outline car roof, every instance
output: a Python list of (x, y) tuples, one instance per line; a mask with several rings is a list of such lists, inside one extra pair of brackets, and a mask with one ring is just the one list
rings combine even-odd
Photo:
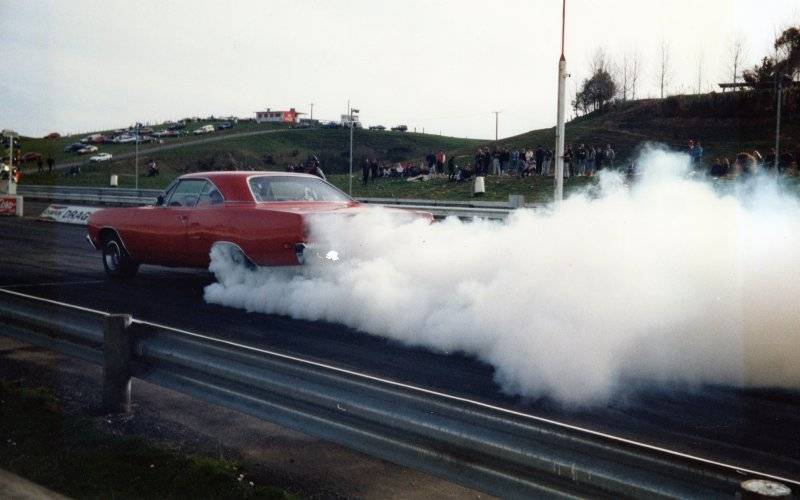
[(297, 177), (302, 177), (319, 179), (319, 177), (313, 175), (301, 173), (270, 171), (211, 171), (207, 172), (200, 172), (182, 175), (179, 179), (206, 179), (211, 181), (221, 192), (224, 197), (227, 201), (239, 201), (254, 202), (253, 196), (247, 183), (248, 178), (254, 176)]

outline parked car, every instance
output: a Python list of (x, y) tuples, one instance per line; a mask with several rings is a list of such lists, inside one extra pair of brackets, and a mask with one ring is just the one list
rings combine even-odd
[[(140, 264), (153, 264), (166, 266), (208, 268), (211, 248), (219, 245), (234, 260), (248, 266), (290, 266), (303, 264), (307, 259), (316, 257), (312, 246), (308, 245), (308, 220), (318, 214), (340, 213), (346, 215), (373, 209), (353, 200), (337, 188), (316, 176), (305, 174), (273, 172), (232, 171), (195, 173), (181, 176), (170, 185), (154, 206), (104, 209), (93, 213), (88, 220), (88, 238), (96, 249), (101, 250), (104, 269), (111, 278), (122, 279), (134, 276)], [(396, 210), (396, 212), (433, 221), (432, 214), (425, 212)]]
[(381, 125), (375, 125), (369, 127), (369, 130), (375, 130), (382, 131), (386, 129), (386, 127)]
[(406, 132), (408, 129), (409, 128), (405, 125), (397, 125), (399, 126), (392, 127), (391, 130), (393, 131)]
[(326, 123), (321, 127), (325, 128), (332, 129), (337, 129), (342, 127), (342, 126), (339, 122), (331, 121)]
[(137, 140), (137, 136), (133, 135), (123, 134), (125, 135), (120, 135), (113, 138), (112, 141), (115, 144), (126, 144), (135, 143)]
[(199, 128), (194, 130), (192, 133), (196, 135), (200, 135), (205, 134), (212, 133), (215, 131), (214, 126), (209, 124), (210, 125), (205, 125)]
[(180, 135), (178, 131), (174, 130), (166, 129), (167, 130), (163, 130), (152, 133), (153, 137), (161, 138), (168, 137), (176, 137)]
[(52, 132), (44, 137), (44, 139), (57, 139), (61, 138), (61, 136), (60, 134), (56, 132)]
[(33, 152), (29, 152), (24, 154), (18, 159), (22, 163), (26, 163), (28, 162), (41, 160), (43, 159), (43, 155), (39, 153)]
[(68, 153), (75, 152), (85, 147), (85, 144), (78, 142), (79, 143), (74, 143), (69, 145), (64, 148), (64, 152)]
[(230, 129), (234, 126), (232, 122), (228, 121), (226, 121), (217, 125), (217, 130), (221, 130)]
[(93, 134), (81, 139), (81, 143), (101, 144), (105, 142), (106, 141), (106, 137), (102, 134)]
[(176, 131), (181, 130), (186, 128), (186, 124), (182, 122), (178, 122), (167, 127), (167, 130), (172, 131)]
[(89, 158), (89, 161), (94, 162), (102, 162), (109, 161), (113, 158), (112, 154), (103, 152), (105, 153), (100, 153)]
[(93, 145), (89, 145), (77, 151), (77, 153), (82, 155), (84, 154), (93, 153), (98, 151), (98, 147)]

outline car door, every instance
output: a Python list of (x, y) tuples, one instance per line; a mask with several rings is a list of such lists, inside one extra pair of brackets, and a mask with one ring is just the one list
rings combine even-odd
[(187, 258), (191, 261), (193, 266), (207, 266), (209, 261), (209, 254), (212, 244), (218, 241), (225, 241), (229, 239), (225, 230), (227, 224), (224, 201), (222, 194), (212, 182), (208, 181), (201, 189), (196, 206), (188, 213), (187, 236)]
[(155, 264), (174, 266), (191, 266), (188, 249), (188, 226), (190, 214), (198, 202), (201, 191), (206, 182), (204, 179), (185, 179), (179, 181), (174, 188), (169, 191), (161, 205), (153, 207), (140, 218), (142, 222), (137, 229), (137, 246), (143, 255), (142, 261)]

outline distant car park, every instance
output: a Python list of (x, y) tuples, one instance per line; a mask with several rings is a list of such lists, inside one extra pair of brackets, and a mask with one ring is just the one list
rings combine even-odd
[(109, 153), (100, 153), (98, 154), (93, 156), (89, 158), (89, 161), (94, 162), (102, 162), (109, 161), (114, 157)]
[(405, 125), (397, 125), (399, 126), (392, 127), (391, 130), (393, 131), (406, 132), (408, 129), (409, 128)]
[(382, 131), (386, 129), (386, 127), (381, 125), (375, 125), (369, 127), (369, 130), (373, 130)]

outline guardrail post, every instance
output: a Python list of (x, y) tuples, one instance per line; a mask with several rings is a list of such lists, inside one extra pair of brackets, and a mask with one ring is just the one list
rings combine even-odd
[(131, 315), (116, 314), (108, 316), (104, 332), (103, 354), (104, 352), (102, 404), (104, 411), (111, 413), (129, 413), (131, 406), (131, 361), (133, 353), (133, 338), (128, 328), (131, 323)]

